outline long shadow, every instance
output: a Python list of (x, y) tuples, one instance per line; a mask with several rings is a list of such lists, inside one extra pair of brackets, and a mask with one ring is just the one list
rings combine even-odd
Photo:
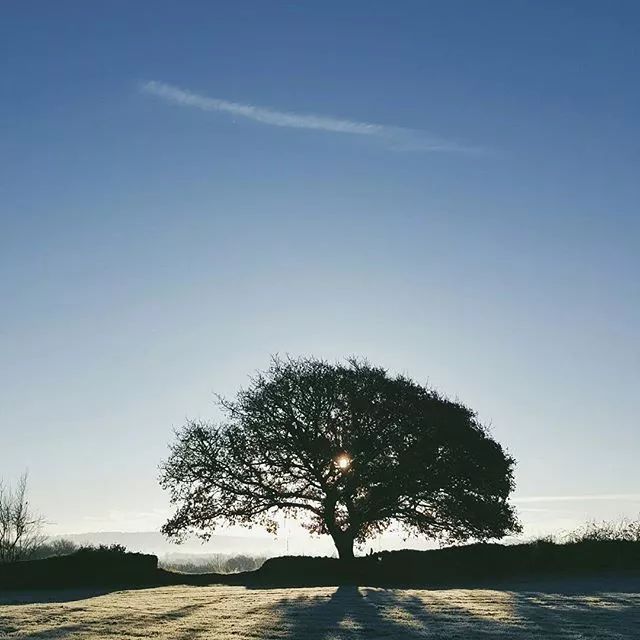
[[(640, 574), (635, 571), (630, 573), (617, 572), (562, 575), (542, 576), (478, 581), (467, 583), (462, 582), (446, 586), (446, 589), (456, 588), (467, 589), (488, 589), (517, 592), (538, 592), (568, 595), (591, 595), (599, 593), (640, 593)], [(433, 589), (428, 584), (421, 588)]]
[[(0, 605), (21, 604), (32, 604), (61, 603), (92, 598), (123, 591), (136, 591), (176, 585), (189, 585), (194, 583), (188, 582), (169, 582), (163, 577), (156, 582), (144, 583), (137, 582), (129, 583), (115, 583), (98, 586), (73, 586), (21, 588), (12, 589), (0, 588)], [(201, 584), (220, 584), (215, 582), (213, 583), (204, 582)]]
[(0, 605), (44, 604), (51, 603), (61, 603), (77, 601), (105, 595), (126, 589), (131, 590), (129, 587), (119, 587), (117, 588), (82, 588), (47, 590), (27, 590), (5, 591), (0, 590)]
[(640, 594), (600, 592), (584, 593), (578, 594), (528, 593), (518, 593), (514, 600), (516, 615), (524, 619), (543, 636), (569, 640), (580, 638), (616, 638), (620, 640), (630, 640), (640, 638)]
[[(402, 609), (403, 603), (395, 591), (381, 592), (371, 592), (355, 586), (340, 586), (331, 595), (305, 596), (284, 599), (274, 606), (273, 611), (275, 617), (273, 629), (262, 629), (260, 635), (264, 637), (277, 637), (286, 640), (327, 640), (337, 638), (396, 638), (404, 640), (424, 640), (426, 627), (413, 617), (410, 605), (408, 613)], [(391, 611), (399, 612), (401, 620), (391, 618), (385, 614)], [(372, 593), (381, 594), (371, 598)]]
[(260, 635), (266, 637), (276, 636), (280, 638), (302, 640), (323, 640), (331, 638), (383, 637), (398, 638), (405, 640), (416, 640), (425, 636), (404, 628), (400, 629), (379, 614), (375, 605), (367, 600), (357, 586), (340, 586), (331, 595), (303, 596), (283, 599), (272, 608), (275, 617), (273, 629), (260, 629)]
[[(269, 616), (262, 616), (252, 635), (256, 637), (276, 637), (282, 640), (308, 640), (397, 638), (403, 640), (418, 640), (426, 637), (453, 640), (488, 639), (530, 640), (534, 638), (549, 640), (601, 640), (605, 638), (620, 640), (637, 640), (640, 636), (640, 591), (635, 581), (623, 583), (599, 580), (595, 583), (581, 581), (543, 585), (537, 583), (521, 584), (515, 589), (414, 590), (370, 588), (351, 585), (315, 592), (289, 591), (287, 597), (267, 606)], [(192, 640), (198, 637), (214, 637), (216, 620), (199, 615), (209, 604), (200, 602), (181, 606), (162, 612), (136, 610), (136, 626), (143, 629), (161, 624), (186, 623), (174, 632), (174, 640)], [(33, 602), (68, 602), (105, 594), (116, 590), (103, 591), (86, 589), (63, 592), (33, 592), (25, 594), (3, 594), (5, 603), (23, 604)], [(71, 620), (46, 632), (48, 638), (65, 637), (78, 630), (97, 638), (123, 621), (115, 613), (112, 619), (89, 620), (79, 624)], [(0, 636), (17, 630), (6, 626), (13, 623), (0, 615)], [(19, 636), (24, 639), (43, 637), (41, 632)]]
[[(119, 635), (122, 623), (122, 610), (112, 616), (67, 623), (32, 632), (22, 632), (19, 636), (20, 640), (38, 640), (56, 638), (65, 638), (74, 633), (78, 632), (89, 638), (98, 638), (114, 635), (118, 637), (131, 636), (142, 637), (141, 633), (149, 632), (149, 637), (158, 634), (160, 625), (183, 621), (208, 605), (201, 603), (196, 603), (183, 606), (164, 612), (144, 611), (136, 610), (134, 619), (129, 620), (135, 628), (126, 630), (123, 636)], [(173, 640), (192, 640), (207, 628), (191, 628), (182, 632), (171, 632)], [(22, 630), (9, 626), (14, 624), (3, 620), (0, 614), (0, 639), (3, 633), (11, 633)]]
[(637, 640), (640, 636), (640, 595), (592, 592), (588, 594), (572, 595), (554, 593), (496, 592), (492, 602), (492, 592), (478, 592), (480, 599), (473, 606), (473, 592), (429, 592), (433, 597), (422, 598), (410, 591), (359, 588), (354, 586), (341, 586), (329, 596), (302, 596), (282, 600), (273, 607), (274, 620), (272, 629), (260, 629), (260, 636), (297, 640), (328, 640), (332, 638), (401, 638), (405, 640), (418, 640), (426, 637), (470, 640), (477, 637), (522, 640), (537, 638), (560, 640), (586, 640), (608, 638), (620, 640)]

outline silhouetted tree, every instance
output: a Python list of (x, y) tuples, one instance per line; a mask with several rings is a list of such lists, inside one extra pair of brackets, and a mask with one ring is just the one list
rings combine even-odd
[(15, 489), (0, 482), (0, 562), (9, 562), (29, 558), (45, 540), (42, 530), (44, 521), (40, 515), (34, 514), (29, 504), (27, 496), (27, 475), (25, 472), (20, 478)]
[(391, 377), (385, 370), (351, 358), (344, 366), (315, 359), (274, 359), (269, 369), (253, 378), (248, 388), (240, 391), (234, 401), (218, 398), (227, 420), (219, 424), (189, 421), (178, 433), (169, 458), (161, 467), (161, 485), (170, 492), (178, 511), (163, 527), (164, 534), (178, 539), (192, 531), (207, 540), (218, 524), (264, 525), (272, 532), (278, 528), (274, 515), (279, 509), (297, 517), (310, 532), (332, 536), (341, 559), (353, 558), (353, 544), (381, 532), (394, 522), (430, 538), (451, 542), (497, 538), (520, 529), (513, 510), (506, 500), (514, 487), (513, 475), (514, 459), (489, 435), (472, 410), (402, 376)]

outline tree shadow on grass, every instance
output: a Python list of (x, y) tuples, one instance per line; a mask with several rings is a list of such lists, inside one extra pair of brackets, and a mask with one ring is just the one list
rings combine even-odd
[[(624, 585), (606, 584), (604, 589), (583, 582), (542, 589), (538, 583), (531, 589), (453, 589), (447, 590), (399, 589), (347, 586), (333, 588), (275, 591), (254, 599), (249, 590), (229, 591), (214, 604), (208, 596), (195, 603), (184, 593), (179, 601), (165, 594), (166, 606), (154, 604), (154, 596), (133, 604), (126, 599), (110, 605), (79, 603), (64, 607), (53, 625), (51, 607), (34, 607), (30, 612), (30, 628), (16, 629), (20, 619), (2, 615), (0, 606), (0, 635), (18, 633), (15, 637), (24, 640), (40, 638), (61, 638), (77, 635), (88, 638), (156, 635), (177, 640), (215, 639), (218, 634), (228, 637), (288, 640), (382, 640), (416, 640), (421, 639), (472, 640), (494, 638), (513, 640), (637, 640), (640, 636), (640, 593)], [(64, 600), (47, 600), (52, 603), (90, 597), (85, 589)], [(235, 598), (243, 598), (236, 605)]]
[(515, 603), (518, 615), (536, 629), (541, 637), (556, 638), (564, 640), (576, 640), (586, 638), (615, 638), (619, 640), (632, 640), (640, 638), (640, 595), (636, 593), (610, 593), (606, 592), (583, 594), (523, 593), (516, 594)]
[(637, 640), (640, 636), (640, 594), (594, 593), (579, 596), (553, 593), (496, 591), (456, 591), (424, 592), (421, 596), (412, 591), (373, 589), (342, 586), (330, 595), (304, 596), (283, 599), (274, 606), (275, 621), (272, 628), (259, 630), (259, 637), (287, 640), (322, 640), (366, 638), (372, 640), (396, 638), (406, 640), (431, 639), (463, 640), (494, 638), (514, 640), (529, 640), (536, 638), (559, 640), (585, 640), (611, 638), (618, 640)]
[(266, 638), (317, 640), (368, 638), (401, 638), (405, 640), (425, 639), (425, 634), (419, 629), (390, 618), (382, 612), (381, 608), (401, 611), (401, 600), (391, 591), (372, 599), (369, 590), (362, 590), (356, 586), (341, 586), (329, 595), (309, 596), (305, 595), (281, 600), (272, 608), (275, 616), (273, 629), (260, 629), (260, 636)]
[[(477, 581), (470, 583), (461, 583), (445, 586), (446, 589), (459, 588), (485, 589), (516, 592), (537, 592), (579, 596), (580, 595), (589, 596), (602, 593), (640, 593), (640, 574), (633, 572), (600, 572), (592, 574), (587, 573), (579, 575), (565, 575), (561, 574), (544, 576), (516, 578), (507, 578), (500, 580), (493, 580)], [(426, 584), (424, 588), (432, 588)]]

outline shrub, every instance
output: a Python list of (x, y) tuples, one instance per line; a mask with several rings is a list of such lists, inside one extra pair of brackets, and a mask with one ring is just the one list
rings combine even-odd
[(566, 537), (566, 542), (571, 543), (602, 541), (615, 541), (640, 542), (640, 519), (632, 520), (625, 518), (616, 521), (592, 521), (577, 529), (569, 533)]
[(77, 549), (76, 554), (79, 555), (89, 555), (97, 557), (102, 556), (106, 557), (121, 556), (128, 553), (124, 545), (116, 544), (107, 545), (103, 544), (98, 545), (84, 545)]
[(78, 545), (70, 540), (66, 539), (55, 539), (51, 541), (46, 541), (34, 549), (27, 559), (34, 559), (32, 560), (70, 555), (78, 550)]

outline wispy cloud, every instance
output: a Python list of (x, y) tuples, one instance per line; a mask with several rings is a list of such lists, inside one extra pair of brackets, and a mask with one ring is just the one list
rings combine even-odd
[(622, 501), (631, 502), (640, 501), (640, 494), (595, 494), (591, 495), (573, 495), (551, 496), (542, 496), (514, 497), (512, 502), (521, 503), (538, 503), (561, 502), (586, 501), (610, 501), (615, 502)]
[(482, 149), (463, 145), (429, 135), (425, 131), (324, 116), (281, 111), (248, 104), (243, 104), (201, 95), (166, 83), (155, 81), (149, 81), (141, 84), (141, 90), (145, 93), (153, 95), (173, 104), (213, 112), (220, 112), (272, 126), (322, 131), (332, 133), (374, 137), (381, 139), (396, 148), (406, 150), (476, 153), (483, 152)]

